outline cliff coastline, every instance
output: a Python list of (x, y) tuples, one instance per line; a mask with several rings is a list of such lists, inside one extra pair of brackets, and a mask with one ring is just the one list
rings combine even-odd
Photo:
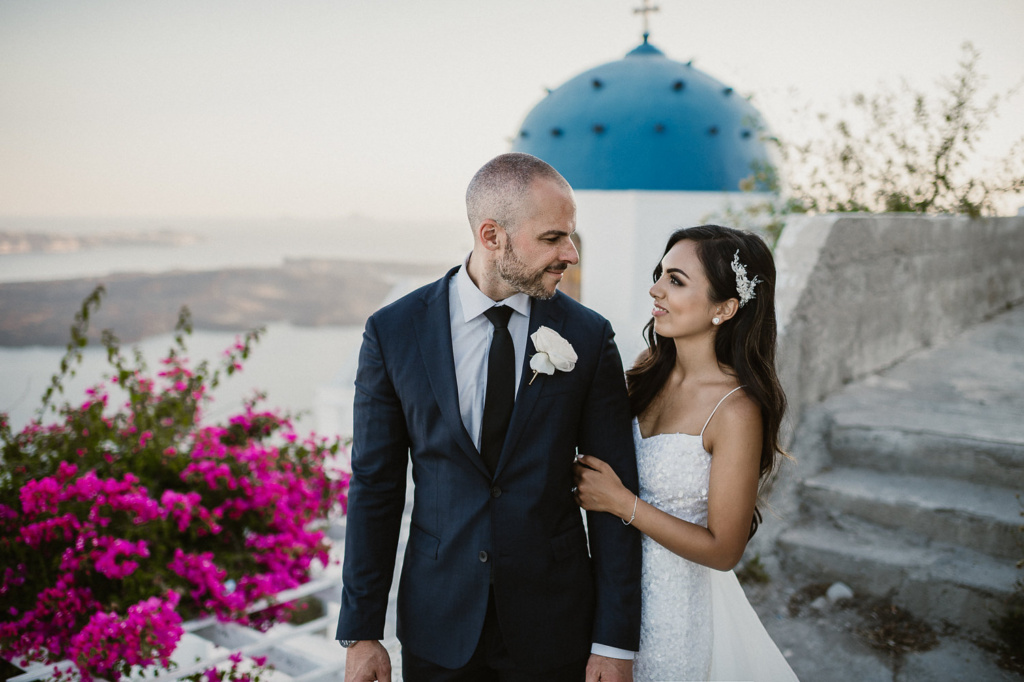
[(69, 340), (68, 328), (83, 299), (101, 283), (108, 291), (90, 327), (90, 338), (97, 339), (101, 329), (111, 329), (121, 341), (129, 343), (173, 330), (181, 306), (188, 306), (196, 329), (240, 331), (273, 322), (287, 322), (300, 326), (338, 326), (360, 324), (382, 304), (395, 283), (405, 278), (424, 279), (443, 274), (448, 266), (317, 259), (286, 260), (281, 267), (235, 268), (206, 271), (174, 271), (162, 273), (128, 273), (54, 281), (0, 283), (0, 347), (64, 346)]

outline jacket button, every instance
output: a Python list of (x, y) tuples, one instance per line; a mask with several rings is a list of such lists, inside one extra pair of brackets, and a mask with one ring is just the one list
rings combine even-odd
[(482, 562), (486, 563), (488, 560), (488, 555), (486, 551), (480, 551), (479, 554), (479, 560)]
[(499, 498), (503, 492), (499, 486), (493, 486), (490, 491), (492, 498)]

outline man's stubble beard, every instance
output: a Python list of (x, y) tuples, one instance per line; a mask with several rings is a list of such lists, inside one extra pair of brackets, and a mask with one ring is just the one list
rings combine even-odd
[[(497, 272), (501, 279), (516, 291), (537, 299), (546, 300), (552, 298), (558, 287), (549, 292), (544, 286), (543, 279), (547, 267), (537, 272), (531, 273), (516, 253), (512, 245), (512, 239), (507, 239), (506, 248), (502, 256), (497, 261)], [(560, 264), (564, 270), (567, 264)]]

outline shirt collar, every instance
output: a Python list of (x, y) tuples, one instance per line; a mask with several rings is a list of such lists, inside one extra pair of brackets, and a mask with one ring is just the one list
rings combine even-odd
[(462, 266), (455, 275), (455, 283), (464, 316), (464, 322), (468, 323), (482, 314), (488, 309), (497, 305), (505, 305), (524, 316), (529, 317), (531, 298), (525, 293), (517, 293), (499, 302), (494, 301), (479, 289), (469, 276), (468, 269), (471, 253), (465, 260)]

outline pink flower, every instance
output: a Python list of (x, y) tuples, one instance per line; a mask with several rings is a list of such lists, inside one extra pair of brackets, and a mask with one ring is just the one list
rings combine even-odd
[(44, 543), (63, 540), (67, 541), (74, 537), (74, 532), (79, 529), (81, 525), (78, 518), (71, 513), (25, 525), (20, 528), (20, 536), (23, 542), (29, 547), (36, 548)]
[(127, 615), (123, 618), (112, 612), (98, 611), (92, 615), (86, 625), (72, 637), (67, 652), (77, 664), (81, 672), (93, 671), (116, 681), (134, 666), (146, 666), (158, 661), (166, 667), (170, 662), (170, 657), (183, 633), (180, 616), (175, 611), (179, 601), (177, 593), (170, 591), (163, 599), (154, 596), (129, 607)]
[(60, 489), (60, 485), (56, 479), (49, 477), (29, 482), (20, 490), (20, 497), (24, 514), (32, 516), (46, 513), (51, 514), (56, 514), (59, 500), (58, 496)]
[[(96, 559), (95, 566), (98, 571), (110, 579), (122, 579), (133, 573), (140, 565), (130, 559), (117, 564), (118, 557), (129, 557), (136, 556), (147, 559), (150, 555), (145, 540), (140, 540), (134, 543), (121, 539), (117, 539), (110, 542), (100, 542), (100, 547), (107, 546), (104, 552)], [(109, 540), (109, 538), (103, 538), (100, 540)]]
[(185, 553), (180, 548), (176, 548), (174, 557), (167, 567), (173, 572), (189, 581), (194, 586), (189, 595), (207, 611), (211, 611), (220, 617), (229, 617), (234, 616), (244, 618), (245, 596), (239, 592), (229, 590), (226, 585), (227, 572), (215, 564), (211, 551), (198, 554)]
[(166, 490), (161, 497), (162, 514), (163, 518), (171, 518), (175, 521), (179, 532), (184, 533), (192, 521), (194, 509), (200, 504), (201, 498), (199, 494), (195, 492), (183, 494), (170, 490)]

